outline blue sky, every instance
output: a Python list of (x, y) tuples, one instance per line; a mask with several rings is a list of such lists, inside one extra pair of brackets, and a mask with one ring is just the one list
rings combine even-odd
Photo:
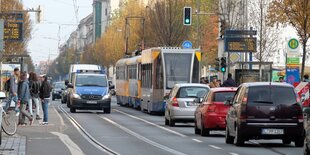
[[(37, 64), (41, 61), (49, 60), (48, 58), (52, 59), (56, 58), (59, 52), (58, 49), (59, 37), (60, 39), (60, 44), (62, 44), (67, 40), (70, 35), (76, 28), (78, 24), (76, 18), (74, 9), (73, 0), (19, 0), (22, 1), (26, 8), (32, 8), (36, 9), (40, 5), (43, 11), (43, 21), (39, 24), (35, 22), (35, 13), (31, 13), (31, 19), (33, 22), (32, 38), (28, 46), (28, 51), (32, 57), (35, 64)], [(92, 4), (93, 0), (75, 0), (78, 8), (78, 19), (81, 20), (92, 12)], [(112, 0), (112, 7), (115, 7), (119, 0)]]

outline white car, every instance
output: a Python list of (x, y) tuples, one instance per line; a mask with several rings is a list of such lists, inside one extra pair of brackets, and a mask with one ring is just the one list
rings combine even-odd
[(175, 122), (194, 122), (195, 116), (194, 118), (194, 113), (199, 103), (195, 103), (194, 101), (195, 99), (204, 97), (209, 91), (210, 89), (208, 85), (202, 84), (191, 83), (188, 83), (184, 84), (177, 84), (173, 87), (171, 91), (168, 99), (166, 99), (165, 118), (165, 125), (175, 126)]

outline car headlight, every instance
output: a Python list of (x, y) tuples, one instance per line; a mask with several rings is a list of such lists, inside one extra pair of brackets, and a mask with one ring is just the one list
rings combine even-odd
[(75, 93), (72, 94), (73, 98), (77, 99), (81, 99), (80, 95), (79, 95)]
[(111, 95), (109, 94), (105, 95), (104, 95), (102, 99), (103, 100), (110, 99), (111, 97)]

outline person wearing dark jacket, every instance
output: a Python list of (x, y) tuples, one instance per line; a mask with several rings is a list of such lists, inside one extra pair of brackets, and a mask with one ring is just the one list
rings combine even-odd
[(230, 73), (228, 73), (228, 77), (227, 80), (225, 80), (222, 86), (225, 87), (237, 87), (237, 85), (235, 81), (235, 80), (232, 79), (232, 74)]
[(29, 111), (32, 116), (33, 114), (33, 110), (32, 106), (34, 103), (35, 107), (36, 115), (36, 120), (40, 120), (41, 119), (40, 116), (40, 104), (39, 106), (40, 102), (39, 98), (40, 86), (40, 82), (38, 80), (37, 74), (33, 72), (32, 72), (30, 73), (29, 74), (29, 81), (30, 93), (31, 97), (29, 101)]
[(30, 125), (32, 124), (33, 120), (32, 116), (26, 111), (26, 107), (28, 103), (31, 96), (30, 97), (29, 83), (27, 79), (27, 74), (26, 72), (22, 72), (20, 77), (21, 81), (18, 84), (18, 89), (17, 93), (19, 98), (20, 106), (20, 111), (21, 113), (19, 117), (19, 125), (26, 125), (25, 121), (25, 117), (27, 117), (29, 119)]
[(42, 101), (43, 116), (43, 120), (42, 124), (45, 125), (49, 124), (48, 123), (48, 108), (51, 92), (51, 86), (47, 80), (48, 80), (48, 78), (45, 74), (45, 76), (43, 76), (43, 80), (40, 88), (40, 97)]

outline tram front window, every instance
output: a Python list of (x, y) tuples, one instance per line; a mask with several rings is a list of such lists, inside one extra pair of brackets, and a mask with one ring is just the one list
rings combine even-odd
[(171, 89), (175, 84), (182, 83), (189, 83), (190, 81), (191, 64), (192, 58), (192, 54), (176, 53), (165, 53), (164, 55), (166, 75), (166, 87), (167, 89)]

